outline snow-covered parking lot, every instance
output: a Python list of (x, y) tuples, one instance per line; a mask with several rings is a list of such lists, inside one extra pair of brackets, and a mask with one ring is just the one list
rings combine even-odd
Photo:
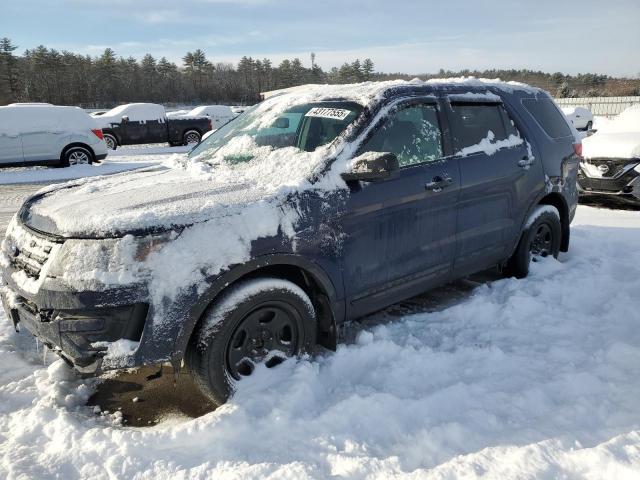
[[(640, 212), (602, 209), (581, 205), (573, 225), (571, 251), (555, 260), (535, 264), (531, 276), (525, 280), (503, 279), (479, 286), (467, 297), (435, 311), (411, 313), (387, 322), (386, 313), (378, 314), (359, 331), (356, 342), (307, 360), (286, 362), (274, 370), (260, 369), (242, 384), (231, 402), (200, 418), (171, 417), (152, 427), (139, 428), (122, 426), (119, 413), (99, 416), (85, 403), (95, 388), (95, 381), (75, 379), (60, 360), (44, 365), (32, 338), (15, 332), (0, 312), (0, 478), (294, 478), (606, 478), (640, 478)], [(139, 156), (140, 163), (160, 161), (160, 157)], [(31, 169), (0, 173), (27, 176)], [(36, 171), (58, 173), (71, 169)]]

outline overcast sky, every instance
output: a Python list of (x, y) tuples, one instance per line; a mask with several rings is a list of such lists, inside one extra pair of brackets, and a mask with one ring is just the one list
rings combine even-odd
[(640, 0), (552, 0), (429, 1), (399, 0), (137, 0), (1, 0), (0, 36), (9, 36), (22, 50), (40, 45), (97, 56), (108, 45), (119, 55), (139, 57), (147, 53), (179, 62), (186, 51), (202, 48), (210, 60), (236, 62), (242, 55), (270, 58), (276, 63), (286, 57), (298, 56), (308, 66), (312, 50), (323, 69), (357, 58), (371, 57), (379, 71), (417, 74), (445, 69), (525, 68), (564, 73), (593, 72), (615, 75), (636, 76), (640, 75)]

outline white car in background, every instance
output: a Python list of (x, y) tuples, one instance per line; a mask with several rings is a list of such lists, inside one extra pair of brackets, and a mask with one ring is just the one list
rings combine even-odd
[(33, 164), (64, 166), (80, 164), (87, 164), (103, 159), (108, 155), (101, 128), (96, 128), (94, 121), (88, 114), (78, 107), (56, 106), (49, 104), (12, 104), (0, 108), (0, 167)]
[(216, 130), (239, 115), (233, 111), (231, 107), (223, 105), (205, 105), (196, 107), (185, 114), (181, 117), (196, 117), (207, 116), (211, 118), (212, 124), (212, 130)]
[(191, 110), (185, 109), (181, 109), (183, 110), (166, 111), (166, 116), (170, 118), (175, 117), (177, 117), (182, 116), (186, 114)]
[(583, 160), (580, 164), (578, 179), (578, 186), (582, 195), (596, 194), (614, 195), (640, 204), (640, 103), (628, 108), (615, 118), (600, 126), (596, 133), (582, 140), (582, 152)]
[(593, 123), (593, 116), (592, 112), (588, 109), (584, 107), (576, 106), (569, 107), (560, 107), (565, 116), (573, 125), (577, 130), (591, 130)]

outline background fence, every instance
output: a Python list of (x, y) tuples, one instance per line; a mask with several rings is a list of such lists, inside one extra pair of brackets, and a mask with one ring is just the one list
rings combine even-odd
[(556, 103), (561, 107), (570, 106), (581, 106), (589, 109), (594, 115), (609, 116), (614, 116), (620, 113), (628, 107), (632, 105), (640, 103), (640, 96), (624, 96), (622, 97), (592, 97), (570, 98), (555, 98)]

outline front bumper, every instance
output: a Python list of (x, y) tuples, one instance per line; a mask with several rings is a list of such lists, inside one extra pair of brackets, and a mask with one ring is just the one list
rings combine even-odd
[(84, 373), (95, 373), (101, 369), (102, 361), (107, 351), (106, 347), (92, 345), (98, 342), (112, 342), (122, 339), (140, 341), (148, 312), (148, 305), (144, 303), (136, 303), (131, 305), (78, 309), (41, 308), (32, 302), (5, 287), (0, 295), (7, 316), (18, 331), (26, 330), (49, 348), (54, 351), (71, 366)]
[(578, 188), (580, 193), (584, 195), (594, 194), (597, 195), (611, 195), (640, 200), (640, 172), (637, 171), (640, 164), (640, 160), (624, 159), (593, 159), (587, 160), (580, 165), (578, 176)]

